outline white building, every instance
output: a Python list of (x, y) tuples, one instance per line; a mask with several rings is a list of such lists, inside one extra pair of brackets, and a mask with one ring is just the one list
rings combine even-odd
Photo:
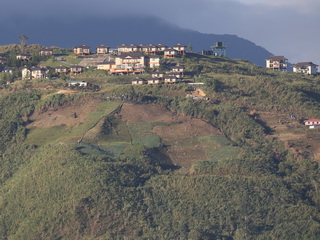
[(270, 69), (282, 71), (287, 71), (287, 67), (288, 59), (283, 56), (272, 56), (266, 59), (266, 67)]
[(301, 73), (309, 75), (316, 75), (318, 71), (318, 65), (315, 64), (311, 62), (299, 62), (293, 66), (293, 72), (297, 73)]

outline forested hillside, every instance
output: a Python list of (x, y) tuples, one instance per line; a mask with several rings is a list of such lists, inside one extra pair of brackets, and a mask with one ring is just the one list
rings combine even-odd
[(0, 239), (204, 239), (228, 240), (287, 239), (320, 239), (320, 197), (318, 191), (320, 180), (319, 164), (320, 158), (319, 129), (307, 129), (302, 120), (320, 117), (320, 76), (306, 76), (292, 73), (276, 72), (262, 68), (245, 61), (189, 54), (178, 60), (186, 66), (190, 82), (205, 84), (191, 85), (180, 83), (175, 85), (135, 86), (123, 84), (123, 78), (112, 78), (97, 91), (46, 89), (42, 87), (43, 82), (22, 82), (14, 87), (0, 90)]

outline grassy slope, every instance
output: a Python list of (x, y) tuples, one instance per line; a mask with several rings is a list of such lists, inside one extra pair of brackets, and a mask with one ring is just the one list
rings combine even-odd
[[(207, 154), (213, 160), (196, 163), (191, 170), (192, 175), (182, 175), (162, 170), (156, 162), (144, 155), (145, 148), (139, 148), (141, 144), (158, 146), (160, 140), (153, 135), (142, 137), (152, 123), (140, 123), (126, 124), (119, 122), (111, 128), (115, 131), (99, 136), (104, 129), (99, 117), (107, 115), (120, 104), (102, 103), (86, 124), (73, 130), (61, 139), (61, 135), (67, 132), (65, 127), (32, 130), (26, 138), (26, 144), (37, 144), (38, 148), (21, 145), (23, 137), (13, 140), (17, 131), (12, 124), (10, 141), (0, 159), (1, 167), (0, 236), (16, 239), (119, 239), (123, 238), (148, 239), (318, 239), (320, 235), (318, 183), (319, 173), (318, 164), (302, 159), (298, 162), (276, 141), (265, 138), (266, 127), (249, 114), (249, 110), (268, 111), (277, 114), (288, 114), (294, 112), (298, 118), (317, 116), (319, 104), (316, 93), (319, 78), (303, 77), (287, 73), (274, 73), (241, 61), (192, 56), (184, 60), (188, 70), (197, 73), (196, 79), (207, 82), (205, 90), (211, 100), (210, 104), (184, 99), (186, 86), (156, 87), (136, 87), (126, 86), (106, 91), (103, 96), (124, 95), (130, 99), (142, 101), (158, 101), (174, 111), (202, 117), (221, 129), (230, 140), (220, 137), (202, 137), (196, 140), (215, 147), (207, 148)], [(127, 148), (127, 153), (121, 159), (90, 152), (84, 155), (77, 151), (77, 145), (69, 144), (56, 147), (55, 143), (86, 132), (96, 123), (95, 127), (84, 136), (84, 143), (114, 146), (119, 155), (119, 145), (128, 146), (131, 137), (137, 148)], [(6, 125), (24, 115), (19, 113), (22, 100), (12, 98), (2, 102), (1, 114), (6, 117)], [(43, 99), (33, 98), (29, 105), (43, 105)], [(9, 103), (17, 109), (16, 113), (5, 106)], [(306, 95), (311, 89), (315, 94)]]

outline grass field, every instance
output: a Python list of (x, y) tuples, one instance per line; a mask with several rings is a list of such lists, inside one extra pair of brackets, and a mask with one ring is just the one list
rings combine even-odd
[(30, 129), (26, 139), (26, 143), (39, 145), (48, 144), (67, 143), (71, 143), (78, 142), (82, 137), (86, 138), (86, 133), (89, 132), (88, 139), (92, 139), (100, 132), (99, 127), (101, 127), (99, 123), (101, 119), (109, 114), (120, 106), (121, 102), (101, 102), (96, 105), (96, 110), (90, 113), (86, 121), (76, 126), (71, 127), (63, 126), (58, 126), (43, 128), (32, 128)]

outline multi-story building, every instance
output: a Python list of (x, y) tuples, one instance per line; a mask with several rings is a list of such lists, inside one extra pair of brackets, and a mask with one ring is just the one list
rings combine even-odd
[(97, 54), (108, 54), (109, 52), (110, 47), (103, 45), (101, 45), (96, 48)]
[(266, 59), (266, 67), (270, 69), (282, 71), (287, 71), (287, 67), (288, 59), (283, 56), (272, 56)]
[(316, 75), (318, 72), (318, 65), (315, 64), (311, 62), (299, 62), (293, 66), (293, 72), (298, 73), (302, 73), (308, 75)]
[(90, 55), (91, 51), (90, 53), (90, 47), (86, 45), (82, 45), (74, 47), (74, 49), (73, 49), (75, 54), (80, 55)]

